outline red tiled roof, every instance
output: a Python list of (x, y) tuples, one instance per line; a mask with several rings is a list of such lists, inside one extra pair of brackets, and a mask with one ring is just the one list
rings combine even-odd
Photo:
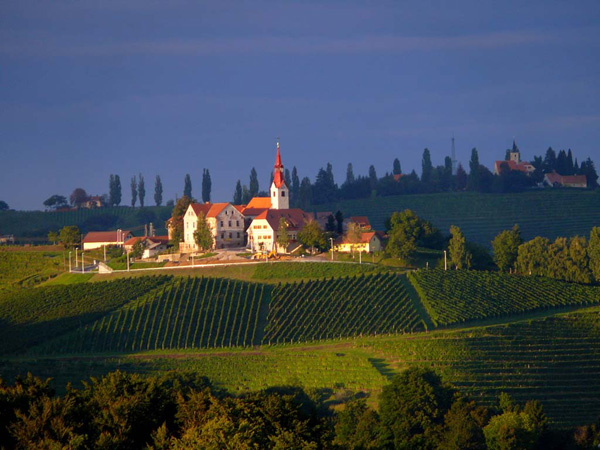
[[(367, 232), (362, 232), (360, 241), (357, 243), (369, 243), (373, 236), (377, 236), (378, 239), (381, 240), (381, 236), (379, 232), (375, 231), (371, 231)], [(347, 235), (343, 235), (345, 236), (341, 236), (336, 239), (336, 243), (339, 244), (349, 243), (347, 239)]]
[(368, 217), (364, 216), (354, 216), (349, 218), (349, 221), (357, 224), (365, 228), (370, 228), (370, 223)]
[[(117, 231), (101, 231), (97, 232), (88, 232), (81, 243), (87, 243), (110, 242), (117, 242)], [(131, 235), (130, 231), (123, 230), (121, 233), (121, 239), (123, 240), (128, 239)]]
[(273, 182), (276, 188), (281, 187), (285, 182), (283, 171), (283, 165), (281, 161), (279, 142), (277, 144), (277, 151), (276, 162), (274, 166), (274, 177)]
[(500, 173), (502, 168), (502, 164), (505, 163), (511, 171), (520, 171), (526, 173), (528, 173), (534, 170), (534, 168), (531, 164), (527, 162), (523, 162), (517, 163), (511, 160), (504, 160), (502, 161), (496, 161), (495, 163), (496, 173)]
[(577, 185), (583, 185), (587, 186), (587, 177), (584, 175), (575, 175), (563, 176), (554, 171), (551, 173), (547, 173), (545, 176), (550, 184), (556, 184), (564, 186)]
[(271, 198), (269, 197), (255, 197), (250, 200), (250, 201), (246, 207), (247, 208), (260, 208), (267, 209), (271, 207)]
[(396, 182), (397, 182), (405, 175), (403, 174), (394, 174), (393, 177)]
[(133, 237), (127, 240), (124, 244), (126, 246), (132, 246), (139, 241), (147, 240), (153, 243), (159, 243), (157, 244), (163, 243), (168, 244), (169, 240), (168, 236), (141, 236), (139, 237)]
[(246, 207), (246, 205), (232, 205), (236, 210), (242, 214), (243, 214)]
[(282, 217), (288, 222), (288, 230), (293, 231), (299, 231), (304, 227), (306, 223), (314, 219), (313, 214), (307, 213), (297, 208), (291, 209), (270, 209), (262, 212), (255, 220), (259, 220), (262, 219), (267, 221), (273, 230), (278, 230), (280, 220)]
[(203, 213), (207, 218), (216, 217), (226, 208), (229, 203), (192, 203), (191, 206), (194, 212), (198, 217), (200, 213)]

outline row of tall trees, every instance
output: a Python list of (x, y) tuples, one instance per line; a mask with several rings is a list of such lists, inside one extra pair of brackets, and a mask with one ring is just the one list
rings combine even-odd
[[(201, 186), (201, 196), (202, 202), (206, 203), (211, 201), (212, 182), (210, 174), (209, 169), (203, 169), (203, 172)], [(189, 173), (185, 175), (184, 184), (183, 195), (188, 198), (193, 200), (194, 198), (192, 194), (192, 179)]]
[(379, 397), (379, 412), (368, 406), (365, 400), (347, 392), (341, 397), (344, 407), (333, 412), (324, 402), (321, 391), (306, 392), (300, 387), (282, 386), (236, 396), (230, 395), (213, 387), (208, 379), (189, 372), (169, 372), (164, 375), (148, 377), (117, 371), (98, 378), (92, 378), (79, 389), (69, 386), (63, 396), (57, 396), (49, 383), (31, 375), (20, 377), (12, 385), (0, 380), (1, 413), (0, 420), (0, 441), (5, 449), (34, 448), (192, 449), (307, 449), (342, 450), (427, 449), (466, 450), (590, 448), (597, 441), (600, 434), (595, 426), (563, 431), (553, 430), (539, 402), (530, 400), (523, 405), (516, 402), (507, 394), (501, 392), (495, 405), (483, 406), (460, 394), (455, 387), (442, 381), (437, 373), (427, 368), (413, 367), (397, 375), (383, 389)]

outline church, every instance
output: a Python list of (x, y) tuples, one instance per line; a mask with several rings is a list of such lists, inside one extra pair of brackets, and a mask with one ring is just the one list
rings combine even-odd
[[(215, 249), (243, 247), (245, 242), (247, 249), (253, 252), (272, 251), (286, 253), (299, 246), (296, 242), (298, 233), (304, 228), (305, 224), (315, 219), (314, 214), (305, 212), (297, 208), (290, 208), (289, 187), (285, 180), (279, 142), (277, 142), (273, 181), (269, 189), (270, 197), (255, 197), (246, 205), (233, 205), (229, 203), (194, 203), (190, 204), (185, 214), (183, 224), (183, 240), (180, 244), (180, 252), (185, 253), (190, 253), (198, 251), (194, 236), (200, 213), (204, 214), (213, 235)], [(287, 248), (280, 248), (277, 244), (277, 234), (282, 217), (286, 222), (290, 243)]]

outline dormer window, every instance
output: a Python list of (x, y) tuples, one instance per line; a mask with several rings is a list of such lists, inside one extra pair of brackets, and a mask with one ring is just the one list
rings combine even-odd
[(284, 197), (285, 197), (285, 191), (282, 190), (281, 196)]

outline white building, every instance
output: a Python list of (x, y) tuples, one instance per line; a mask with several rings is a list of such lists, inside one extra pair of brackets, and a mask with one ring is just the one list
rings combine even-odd
[(191, 203), (184, 216), (183, 223), (183, 242), (180, 243), (180, 251), (183, 253), (189, 253), (198, 251), (198, 247), (194, 238), (194, 233), (197, 229), (199, 216), (203, 214), (212, 233), (214, 241), (214, 248), (219, 249), (244, 246), (244, 216), (231, 203)]
[(114, 231), (106, 231), (88, 232), (82, 241), (83, 246), (83, 250), (88, 250), (114, 245), (119, 246), (123, 246), (124, 242), (134, 236), (130, 233), (132, 232), (121, 230)]

